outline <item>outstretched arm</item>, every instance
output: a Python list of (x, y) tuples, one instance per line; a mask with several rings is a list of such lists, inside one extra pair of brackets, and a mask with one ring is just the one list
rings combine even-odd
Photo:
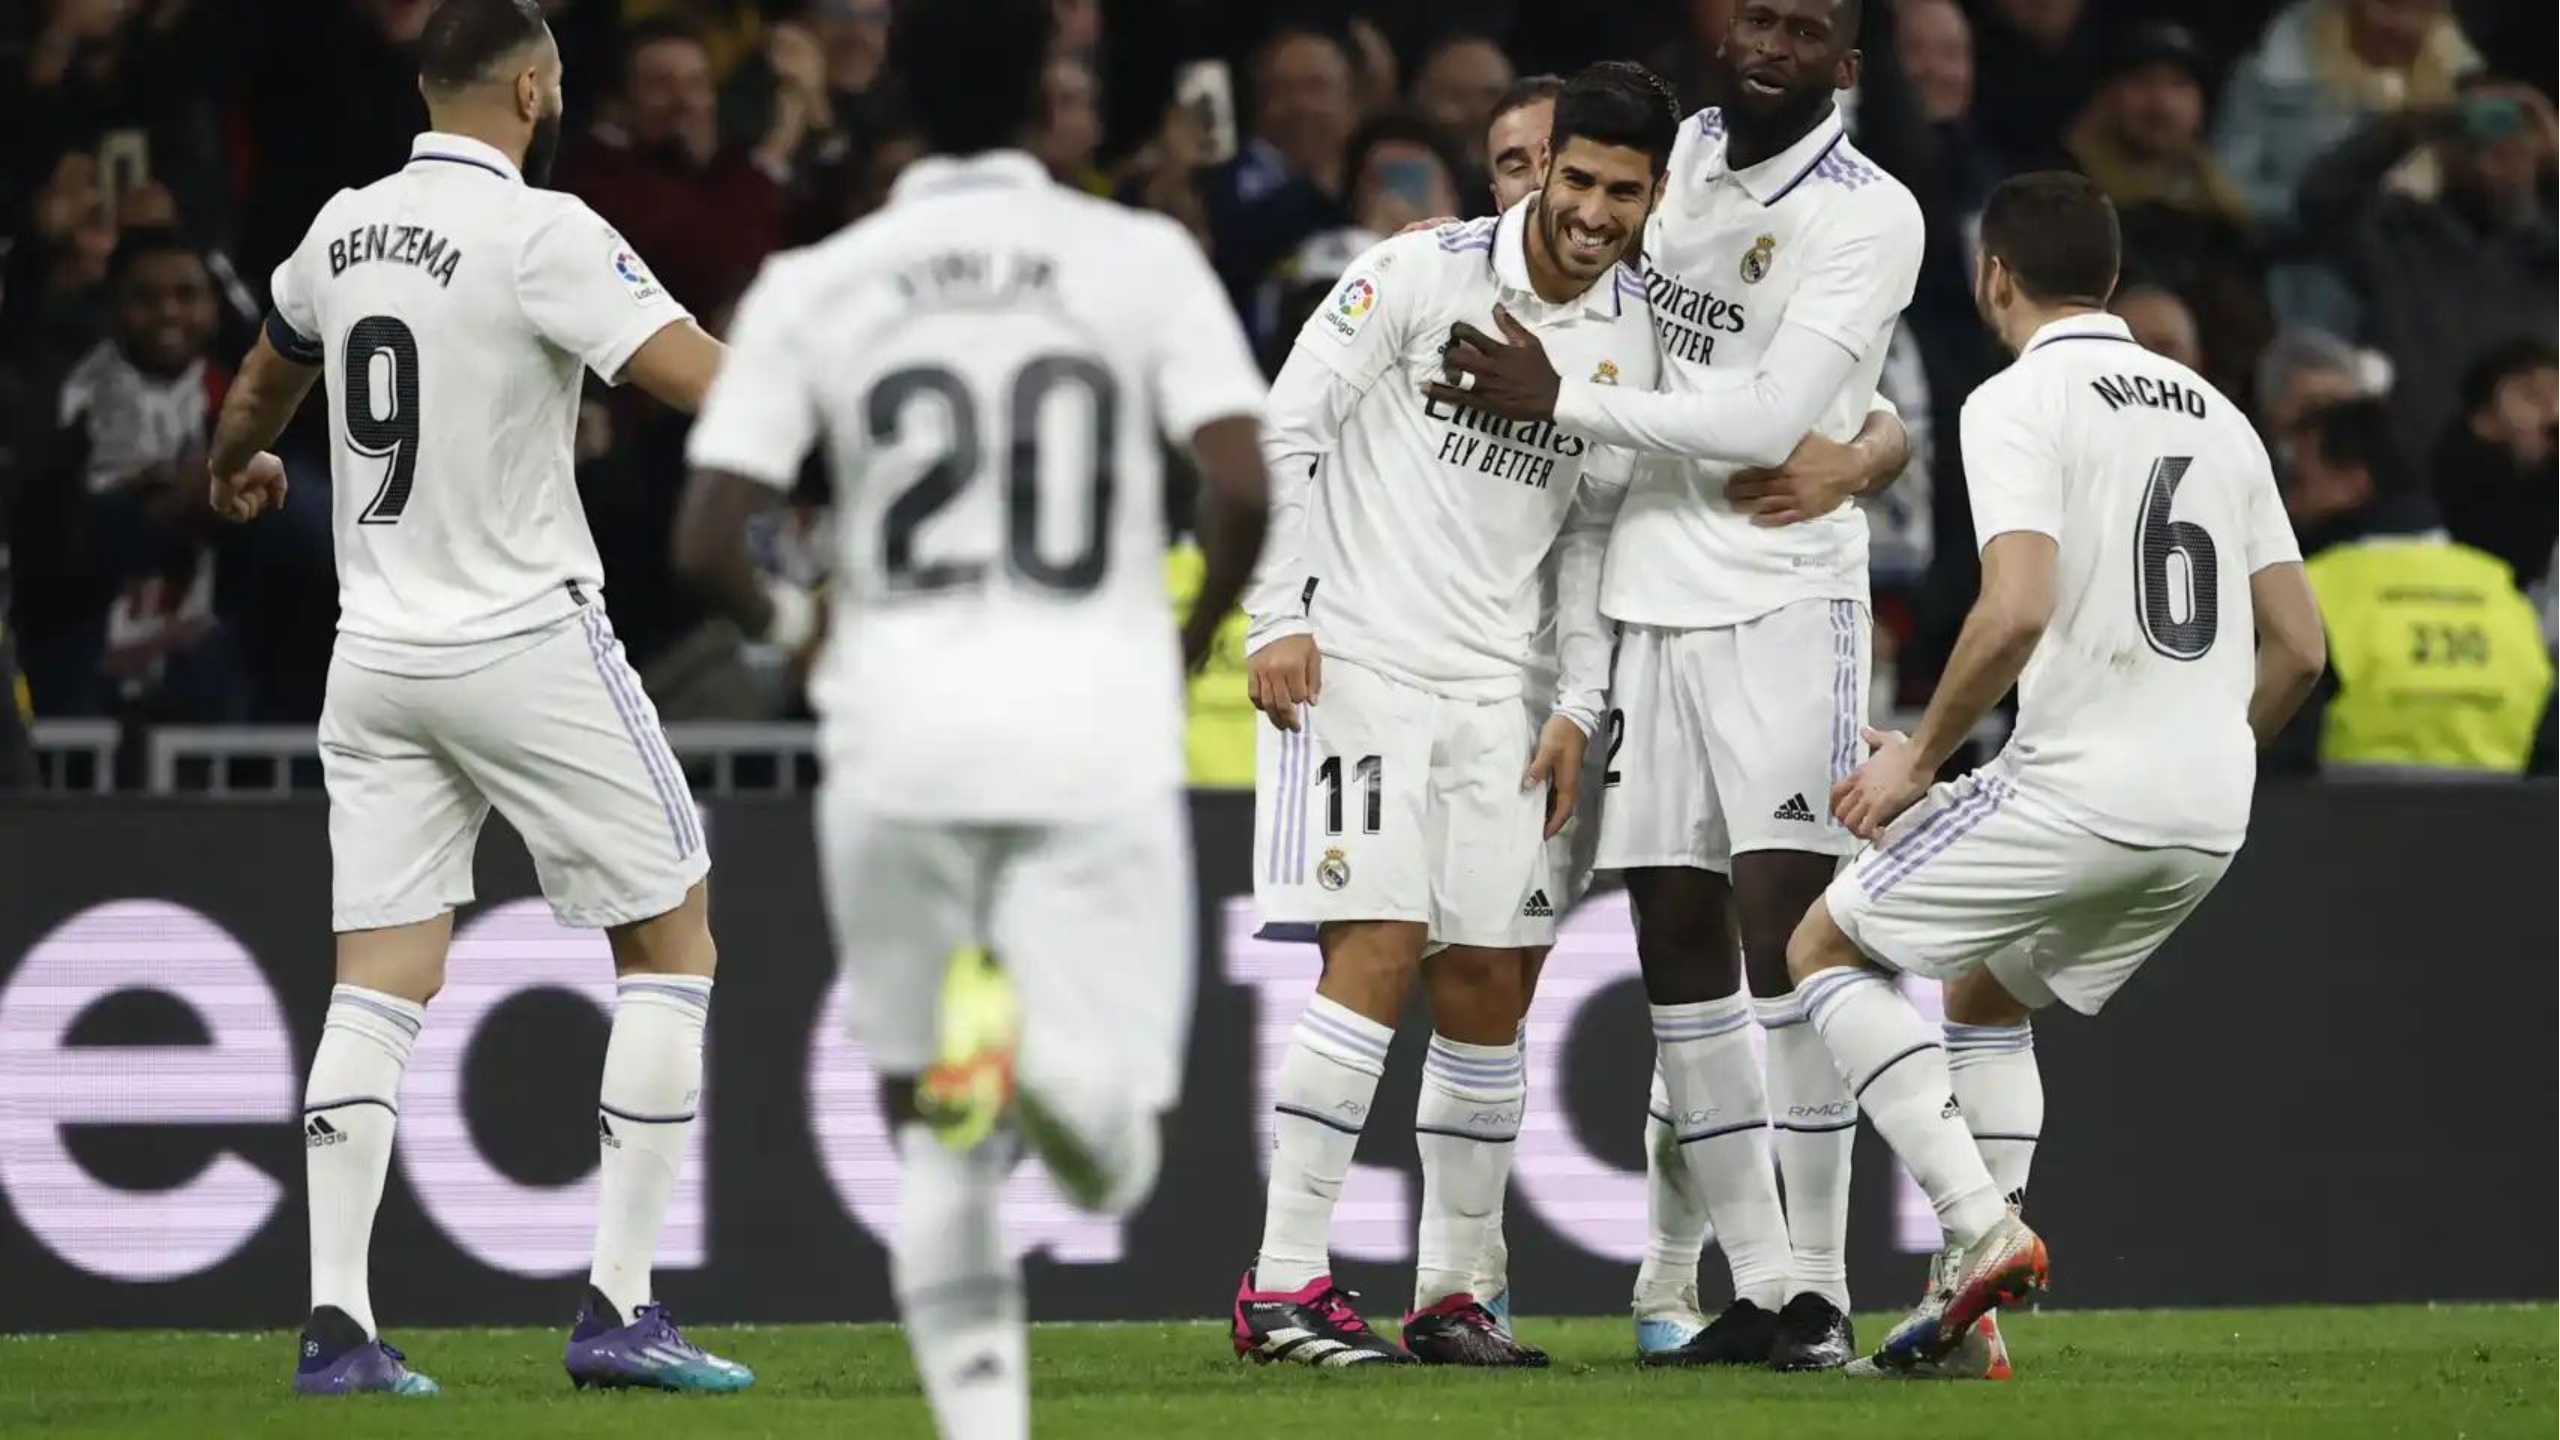
[(283, 465), (269, 450), (322, 372), (316, 356), (309, 364), (285, 356), (263, 330), (250, 349), (225, 397), (208, 453), (212, 507), (226, 519), (243, 522), (284, 503), (287, 487)]

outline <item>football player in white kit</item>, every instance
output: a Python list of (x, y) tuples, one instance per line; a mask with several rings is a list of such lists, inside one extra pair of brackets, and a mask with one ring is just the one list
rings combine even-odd
[[(1609, 641), (1597, 610), (1598, 568), (1626, 459), (1552, 423), (1513, 425), (1423, 397), (1420, 382), (1438, 373), (1451, 326), (1511, 306), (1580, 373), (1639, 388), (1654, 383), (1654, 349), (1635, 274), (1621, 266), (1655, 201), (1677, 121), (1668, 93), (1641, 66), (1604, 64), (1580, 74), (1555, 101), (1553, 160), (1543, 190), (1495, 218), (1399, 236), (1364, 255), (1307, 322), (1275, 387), (1267, 452), (1276, 483), (1274, 542), (1248, 604), (1251, 696), (1271, 722), (1260, 734), (1255, 887), (1265, 921), (1317, 925), (1323, 973), (1281, 1067), (1262, 1246), (1235, 1299), (1231, 1340), (1240, 1356), (1328, 1366), (1409, 1362), (1542, 1366), (1546, 1356), (1512, 1340), (1473, 1292), (1489, 1219), (1505, 1186), (1523, 1098), (1521, 949), (1550, 943), (1556, 914), (1544, 845), (1568, 823), (1589, 740), (1602, 715)], [(1370, 1330), (1329, 1276), (1328, 1229), (1400, 1011), (1419, 971), (1436, 1021), (1415, 1123), (1424, 1179), (1415, 1299), (1399, 1349)], [(1557, 548), (1559, 679), (1523, 711), (1522, 670), (1537, 617), (1540, 568)]]
[[(960, 1440), (1018, 1440), (1030, 1427), (1022, 1271), (1000, 1230), (1000, 1194), (1023, 1137), (1074, 1202), (1119, 1215), (1143, 1203), (1159, 1171), (1159, 1118), (1177, 1099), (1193, 993), (1195, 929), (1183, 781), (1183, 678), (1245, 586), (1264, 531), (1267, 485), (1258, 445), (1265, 386), (1213, 271), (1179, 224), (1061, 188), (1024, 149), (1052, 42), (1050, 0), (911, 0), (895, 14), (891, 55), (932, 153), (899, 176), (886, 208), (819, 245), (773, 258), (740, 305), (728, 364), (689, 441), (694, 477), (679, 524), (678, 565), (753, 634), (808, 607), (808, 597), (759, 583), (744, 538), (752, 512), (780, 502), (814, 449), (828, 456), (839, 548), (830, 634), (814, 686), (826, 763), (818, 823), (827, 900), (862, 1042), (882, 1080), (904, 1174), (891, 1270), (906, 1334), (941, 1434)], [(1192, 448), (1208, 483), (1203, 586), (1179, 643), (1162, 581), (1166, 537), (1160, 443)]]
[[(2085, 177), (2047, 172), (2006, 181), (1987, 201), (1975, 289), (1984, 318), (2019, 359), (1966, 401), (1961, 438), (1982, 561), (1981, 592), (1916, 734), (1867, 735), (1876, 752), (1830, 795), (1837, 819), (1869, 844), (1805, 917), (1788, 956), (1811, 1020), (1872, 1121), (1927, 1191), (1948, 1233), (1930, 1295), (1863, 1369), (1888, 1374), (1979, 1374), (1979, 1320), (2046, 1283), (2046, 1247), (2003, 1198), (2024, 1190), (2033, 1144), (1986, 1148), (1984, 1128), (2036, 1132), (2044, 1105), (2025, 1031), (2028, 1011), (2057, 1002), (2094, 1015), (2214, 888), (2245, 838), (2259, 745), (2283, 729), (2326, 663), (2320, 619), (2264, 448), (2242, 411), (2187, 367), (2144, 350), (2104, 307), (2118, 275), (2117, 217)], [(1947, 1055), (1889, 979), (1893, 970), (1947, 981), (1950, 1005), (2009, 1032), (2018, 1063), (1951, 1078)], [(2015, 684), (2020, 712), (2008, 746), (1988, 765), (1948, 784), (1930, 784), (1965, 736)]]
[[(1695, 1276), (1710, 1229), (1709, 1218), (1686, 1163), (1659, 1069), (1655, 1070), (1646, 1109), (1645, 1148), (1648, 1237), (1632, 1303), (1638, 1355), (1676, 1350), (1707, 1324), (1698, 1310)], [(1521, 77), (1501, 99), (1489, 123), (1486, 148), (1497, 210), (1507, 210), (1540, 190), (1547, 174), (1554, 102), (1565, 81), (1553, 76)], [(1584, 898), (1594, 875), (1612, 743), (1623, 731), (1624, 717), (1613, 708), (1587, 753), (1573, 817), (1548, 843), (1549, 892), (1559, 922)], [(1851, 467), (1849, 483), (1860, 489), (1887, 484), (1909, 460), (1908, 438), (1891, 403), (1879, 394), (1855, 444), (1842, 446), (1813, 433), (1778, 470), (1751, 472), (1743, 480), (1781, 494), (1816, 467)], [(1559, 550), (1552, 550), (1540, 574), (1540, 618), (1523, 674), (1522, 697), (1534, 726), (1543, 729), (1559, 673), (1556, 613)], [(1473, 1290), (1507, 1330), (1511, 1312), (1502, 1198), (1497, 1196)], [(1549, 946), (1523, 949), (1523, 1005), (1531, 1004)]]
[[(1624, 721), (1597, 864), (1626, 872), (1669, 1107), (1733, 1275), (1735, 1302), (1682, 1348), (1646, 1355), (1649, 1363), (1733, 1363), (1807, 1371), (1845, 1364), (1854, 1354), (1844, 1253), (1855, 1104), (1804, 1021), (1784, 968), (1785, 941), (1856, 840), (1825, 813), (1821, 797), (1856, 762), (1868, 675), (1867, 526), (1851, 500), (1868, 481), (1845, 465), (1769, 476), (1808, 431), (1845, 442), (1867, 415), (1895, 321), (1912, 294), (1924, 241), (1917, 203), (1848, 141), (1833, 96), (1857, 81), (1858, 0), (1741, 0), (1722, 48), (1729, 102), (1687, 122), (1644, 251), (1667, 388), (1648, 394), (1559, 374), (1530, 336), (1466, 336), (1451, 357), (1462, 382), (1434, 393), (1520, 422), (1541, 419), (1646, 453), (1610, 543), (1602, 609), (1622, 627), (1612, 689)], [(1767, 1082), (1745, 1032), (1756, 1016), (1767, 1036)], [(1786, 1183), (1782, 1210), (1768, 1134)]]
[(722, 353), (610, 228), (579, 200), (543, 189), (561, 117), (561, 62), (536, 0), (442, 0), (420, 38), (421, 87), (432, 123), (398, 173), (330, 199), (272, 281), (274, 309), (227, 397), (210, 450), (213, 507), (242, 522), (283, 501), (286, 473), (266, 449), (326, 369), (341, 615), (318, 737), (329, 799), (337, 983), (305, 1094), (313, 1302), (294, 1384), (302, 1393), (434, 1392), (378, 1335), (367, 1287), (367, 1249), (392, 1145), (402, 1073), (444, 969), (455, 907), (470, 902), (477, 833), (494, 805), (525, 839), (558, 920), (606, 930), (620, 983), (598, 1101), (599, 1217), (593, 1268), (564, 1359), (578, 1384), (734, 1391), (752, 1376), (688, 1343), (651, 1292), (651, 1265), (668, 1196), (687, 1152), (716, 955), (707, 924), (704, 842), (691, 794), (600, 603), (604, 579), (574, 483), (571, 442), (584, 372), (635, 384), (682, 410), (700, 403)]

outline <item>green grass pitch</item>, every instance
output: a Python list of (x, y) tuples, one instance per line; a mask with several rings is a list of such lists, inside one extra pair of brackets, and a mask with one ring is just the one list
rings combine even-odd
[[(1349, 1374), (1251, 1368), (1235, 1363), (1216, 1324), (1046, 1325), (1034, 1330), (1035, 1428), (1041, 1436), (1250, 1438), (1343, 1431), (1574, 1440), (1580, 1437), (1892, 1436), (2552, 1436), (2560, 1427), (2553, 1305), (2029, 1314), (2007, 1323), (2020, 1377), (2010, 1385), (1889, 1385), (1822, 1376), (1637, 1371), (1624, 1319), (1523, 1320), (1522, 1337), (1551, 1349), (1557, 1368), (1539, 1375), (1405, 1370)], [(931, 1435), (897, 1332), (885, 1326), (703, 1327), (698, 1338), (759, 1371), (759, 1388), (737, 1398), (574, 1393), (558, 1368), (560, 1334), (542, 1330), (421, 1330), (394, 1335), (447, 1392), (435, 1400), (296, 1401), (285, 1391), (291, 1336), (146, 1332), (0, 1338), (0, 1435), (582, 1436), (830, 1435), (877, 1440)], [(1861, 1317), (1861, 1333), (1880, 1336), (1888, 1316)]]

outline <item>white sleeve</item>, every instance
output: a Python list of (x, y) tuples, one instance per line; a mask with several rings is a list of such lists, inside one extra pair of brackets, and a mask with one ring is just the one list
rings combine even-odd
[(287, 358), (303, 365), (319, 365), (324, 359), (324, 342), (314, 289), (306, 272), (306, 255), (313, 247), (312, 235), (319, 232), (318, 219), (295, 250), (276, 267), (270, 281), (271, 306), (264, 327), (271, 346)]
[(1355, 394), (1363, 394), (1389, 372), (1401, 358), (1403, 338), (1410, 328), (1411, 317), (1424, 307), (1423, 289), (1430, 283), (1422, 255), (1409, 246), (1399, 247), (1391, 240), (1369, 250), (1355, 261), (1307, 319), (1296, 340), (1293, 361), (1302, 354), (1351, 384)]
[(1224, 418), (1261, 416), (1265, 402), (1264, 380), (1225, 291), (1189, 234), (1168, 220), (1162, 227), (1172, 240), (1147, 279), (1156, 296), (1149, 304), (1155, 313), (1150, 382), (1162, 431), (1167, 438), (1186, 445), (1203, 426)]
[(2240, 435), (2249, 463), (2244, 504), (2247, 533), (2244, 538), (2245, 572), (2252, 575), (2272, 565), (2302, 561), (2299, 541), (2283, 503), (2266, 448), (2252, 425), (2240, 420), (2229, 427)]
[(527, 235), (517, 261), (518, 294), (524, 312), (535, 329), (554, 344), (575, 355), (607, 383), (619, 384), (629, 359), (658, 329), (691, 317), (664, 289), (620, 235), (581, 201), (565, 200)]
[(1271, 487), (1271, 518), (1263, 552), (1244, 601), (1248, 617), (1247, 654), (1285, 636), (1312, 633), (1305, 609), (1310, 576), (1305, 561), (1307, 505), (1317, 471), (1334, 450), (1340, 431), (1361, 397), (1353, 385), (1312, 355), (1302, 340), (1271, 389), (1261, 444)]
[(1611, 451), (1612, 462), (1604, 466), (1588, 465), (1557, 542), (1556, 616), (1559, 670), (1553, 713), (1569, 718), (1589, 736), (1595, 733), (1606, 704), (1614, 628), (1600, 611), (1601, 577), (1610, 533), (1628, 491), (1631, 476), (1630, 457)]
[(1981, 390), (1965, 404), (1961, 417), (1962, 461), (1972, 509), (1978, 550), (2003, 533), (2027, 531), (2061, 540), (2064, 505), (2061, 459), (2038, 415), (2025, 403), (2034, 399), (2020, 387)]
[(1813, 240), (1814, 266), (1787, 304), (1783, 323), (1806, 326), (1864, 359), (1870, 348), (1889, 344), (1896, 321), (1913, 299), (1925, 240), (1925, 224), (1914, 201), (1896, 185), (1890, 198), (1843, 208), (1834, 224)]
[(797, 348), (792, 323), (797, 315), (785, 264), (769, 260), (741, 299), (731, 322), (725, 356), (687, 440), (687, 460), (694, 469), (730, 472), (788, 492), (818, 435), (819, 413), (809, 368)]
[(1858, 355), (1819, 330), (1794, 321), (1792, 308), (1754, 371), (1707, 375), (1688, 390), (1639, 391), (1567, 378), (1561, 385), (1555, 411), (1557, 425), (1606, 445), (1759, 468), (1782, 464), (1857, 368)]

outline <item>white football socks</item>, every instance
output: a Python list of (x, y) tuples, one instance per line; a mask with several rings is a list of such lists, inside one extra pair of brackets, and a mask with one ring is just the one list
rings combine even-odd
[(1793, 1254), (1788, 1294), (1819, 1294), (1844, 1313), (1851, 1309), (1845, 1262), (1853, 1148), (1858, 1120), (1857, 1107), (1820, 1036), (1808, 1024), (1799, 998), (1793, 995), (1753, 1001), (1763, 1031), (1773, 1136)]
[(1019, 1264), (1002, 1242), (1001, 1193), (1015, 1153), (1012, 1138), (1000, 1135), (965, 1152), (948, 1149), (921, 1123), (899, 1126), (896, 1139), (902, 1162), (900, 1217), (892, 1257), (892, 1275), (903, 1329), (941, 1440), (1022, 1440), (1030, 1434), (1026, 1311)]
[(1945, 1056), (1929, 1027), (1882, 972), (1865, 966), (1825, 970), (1799, 985), (1797, 992), (1862, 1110), (1910, 1170), (1933, 1205), (1951, 1241), (1968, 1247), (2001, 1220), (2006, 1210), (1954, 1099)]
[(1943, 1029), (1953, 1093), (1993, 1180), (2009, 1205), (2022, 1206), (2044, 1117), (2045, 1102), (2029, 1021), (2010, 1026), (1967, 1026), (1948, 1021)]
[(684, 1159), (701, 1086), (703, 1039), (713, 981), (710, 977), (651, 973), (627, 975), (618, 981), (616, 1008), (605, 1056), (598, 1103), (599, 1189), (597, 1230), (590, 1283), (613, 1304), (627, 1324), (652, 1297), (652, 1269), (665, 1210)]
[(1419, 1230), (1414, 1311), (1471, 1289), (1510, 1172), (1526, 1089), (1523, 1054), (1517, 1042), (1503, 1045), (1469, 1045), (1434, 1033), (1425, 1061), (1415, 1126), (1422, 1176), (1422, 1212)]
[(308, 1077), (302, 1123), (305, 1138), (312, 1307), (335, 1306), (371, 1335), (378, 1334), (369, 1296), (368, 1260), (370, 1231), (386, 1180), (404, 1071), (425, 1016), (424, 1006), (383, 992), (337, 984)]
[(1647, 1241), (1635, 1288), (1635, 1310), (1642, 1317), (1649, 1305), (1688, 1304), (1680, 1292), (1695, 1284), (1702, 1250), (1711, 1230), (1704, 1199), (1690, 1171), (1674, 1124), (1663, 1073), (1658, 1064), (1652, 1075), (1645, 1130)]
[(1734, 1295), (1773, 1312), (1782, 1306), (1792, 1265), (1787, 1226), (1768, 1143), (1768, 1110), (1760, 1063), (1749, 1042), (1750, 1007), (1747, 997), (1738, 993), (1717, 1000), (1651, 1007), (1659, 1067), (1689, 1173), (1703, 1199), (1731, 1271)]
[[(1505, 1185), (1496, 1194), (1493, 1210), (1485, 1225), (1484, 1243), (1469, 1290), (1483, 1301), (1506, 1294), (1509, 1288), (1507, 1239), (1504, 1228), (1508, 1185), (1506, 1177)], [(1524, 1074), (1521, 1114), (1524, 1126), (1526, 1105), (1525, 1067), (1527, 1058), (1526, 1021), (1524, 1017), (1515, 1034), (1515, 1044), (1520, 1051)]]
[(1319, 995), (1310, 998), (1281, 1067), (1275, 1094), (1275, 1138), (1267, 1190), (1265, 1226), (1256, 1268), (1256, 1285), (1263, 1291), (1295, 1291), (1330, 1271), (1329, 1226), (1372, 1104), (1393, 1030)]

